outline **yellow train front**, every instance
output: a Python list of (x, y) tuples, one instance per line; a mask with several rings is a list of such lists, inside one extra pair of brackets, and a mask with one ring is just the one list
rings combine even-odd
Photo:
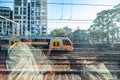
[[(32, 41), (33, 42), (31, 42), (33, 46), (38, 47), (39, 47), (44, 50), (59, 51), (73, 51), (73, 46), (71, 40), (69, 38), (61, 37), (47, 38), (38, 38), (26, 37)], [(22, 41), (20, 42), (24, 42), (23, 38), (24, 39), (27, 39), (25, 37), (19, 38), (15, 37), (12, 37), (8, 38), (1, 38), (0, 41), (0, 49), (3, 50), (9, 50), (7, 49), (13, 45), (13, 44)], [(17, 46), (16, 47), (17, 49)]]
[(53, 38), (55, 39), (51, 39), (50, 46), (51, 50), (52, 50), (55, 51), (53, 50), (58, 51), (73, 51), (73, 47), (72, 43), (69, 38)]

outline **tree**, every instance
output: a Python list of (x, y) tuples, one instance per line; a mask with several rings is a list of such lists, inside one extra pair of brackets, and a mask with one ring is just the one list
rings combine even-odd
[(66, 27), (63, 27), (64, 30), (67, 37), (69, 37), (72, 41), (72, 29), (70, 27), (69, 29), (67, 25)]
[(90, 31), (90, 33), (93, 40), (94, 38), (98, 40), (96, 41), (100, 41), (104, 42), (106, 40), (109, 45), (111, 38), (112, 40), (114, 35), (115, 36), (116, 35), (118, 30), (117, 29), (116, 22), (120, 20), (119, 18), (120, 16), (120, 8), (117, 8), (118, 6), (114, 8), (109, 10), (103, 10), (102, 12), (98, 13), (96, 18), (93, 22), (93, 23), (92, 27), (89, 27), (93, 29), (89, 29)]
[(51, 36), (58, 37), (65, 37), (66, 36), (65, 31), (61, 28), (57, 29), (53, 29), (55, 30), (51, 31)]
[(89, 40), (89, 35), (86, 30), (80, 30), (79, 28), (72, 33), (73, 37), (73, 42), (78, 43), (78, 42), (81, 43), (88, 42)]

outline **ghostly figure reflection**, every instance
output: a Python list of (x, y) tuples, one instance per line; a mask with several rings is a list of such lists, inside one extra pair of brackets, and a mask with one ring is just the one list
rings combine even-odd
[[(42, 75), (45, 74), (47, 72), (52, 70), (52, 62), (49, 60), (47, 58), (44, 54), (40, 48), (33, 47), (30, 39), (23, 39), (25, 40), (24, 42), (20, 42), (16, 43), (11, 47), (9, 48), (7, 57), (6, 61), (6, 65), (7, 69), (11, 71), (9, 75), (8, 80), (45, 80), (44, 76)], [(53, 71), (52, 74), (53, 76)], [(41, 67), (42, 65), (42, 69)], [(46, 67), (43, 67), (44, 66)]]

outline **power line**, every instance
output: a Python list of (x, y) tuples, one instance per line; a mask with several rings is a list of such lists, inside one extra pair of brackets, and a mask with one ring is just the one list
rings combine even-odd
[(51, 4), (64, 5), (75, 5), (88, 6), (116, 6), (114, 5), (102, 4), (84, 4), (72, 3), (48, 3), (46, 4)]
[(70, 24), (68, 23), (73, 24), (90, 24), (92, 22), (76, 22), (70, 21), (66, 22), (65, 20), (65, 22), (55, 21), (49, 21), (47, 22), (54, 23), (58, 23), (56, 24), (61, 23), (63, 23)]
[[(49, 18), (45, 20), (59, 20), (63, 21), (61, 20), (72, 21), (93, 21), (95, 19), (59, 19), (55, 18), (57, 19), (53, 18)], [(42, 19), (40, 20), (36, 20), (38, 19), (34, 20), (31, 19), (26, 21), (42, 21)], [(19, 20), (17, 19), (16, 19), (14, 20)], [(24, 18), (23, 21), (25, 21)], [(43, 20), (44, 22), (44, 19)]]
[(55, 19), (49, 18), (46, 20), (56, 20), (54, 21), (59, 20), (60, 20), (63, 21), (61, 20), (68, 21), (93, 21), (95, 19)]
[[(45, 3), (49, 5), (55, 5), (53, 4), (58, 5), (73, 5), (86, 6), (114, 6), (116, 5), (106, 4), (84, 4), (72, 3), (60, 3), (48, 2), (49, 3)], [(14, 3), (14, 1), (0, 1), (0, 3)], [(20, 1), (15, 1), (19, 3)], [(20, 2), (22, 3), (24, 3), (24, 2)]]

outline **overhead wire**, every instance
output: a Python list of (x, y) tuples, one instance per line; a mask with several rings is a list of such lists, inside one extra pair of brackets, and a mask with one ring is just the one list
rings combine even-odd
[(73, 24), (89, 24), (93, 22), (92, 18), (91, 20), (89, 19), (71, 19), (73, 20), (65, 19), (61, 20), (55, 19), (56, 20), (51, 19), (53, 20), (49, 19), (48, 18), (48, 22), (53, 23), (63, 23), (70, 24), (68, 23)]
[(69, 21), (71, 22), (63, 21), (65, 22), (55, 21), (50, 21), (50, 23), (65, 23), (78, 24), (90, 24), (92, 22), (75, 22), (71, 21), (73, 22)]
[[(61, 20), (67, 21), (93, 21), (95, 19), (64, 19)], [(60, 20), (62, 19), (54, 19), (49, 18), (46, 20)]]
[(84, 4), (72, 3), (56, 3), (50, 2), (46, 4), (50, 4), (54, 5), (52, 4), (63, 5), (78, 5), (85, 6), (83, 5), (88, 6), (116, 6), (114, 5), (101, 4)]
[[(71, 7), (70, 7), (71, 9), (70, 9), (71, 11), (70, 11), (70, 19), (65, 19), (65, 18), (63, 18), (63, 10), (61, 14), (62, 14), (62, 18), (59, 19), (48, 19), (48, 20), (53, 20), (54, 21), (54, 20), (58, 20), (58, 21), (61, 20), (61, 21), (69, 21), (69, 22), (67, 22), (67, 23), (71, 23), (71, 20), (74, 23), (75, 21), (78, 21), (79, 22), (87, 21), (88, 22), (88, 21), (90, 22), (93, 21), (94, 19), (92, 19), (90, 20), (90, 19), (74, 19), (72, 18), (72, 12), (73, 12), (73, 9), (72, 9), (74, 5), (78, 5), (78, 6), (107, 6), (107, 7), (115, 6), (115, 5), (108, 5), (108, 4), (78, 4), (78, 3), (73, 3), (73, 2), (65, 3), (65, 2), (61, 2), (62, 3), (48, 2), (47, 4), (49, 5), (62, 5), (62, 9), (64, 5), (71, 5)], [(56, 22), (55, 22), (56, 23)], [(64, 23), (64, 22), (63, 23)], [(66, 22), (65, 22), (66, 23)]]
[[(73, 9), (73, 5), (84, 6), (109, 6), (107, 7), (111, 6), (115, 6), (116, 5), (106, 4), (82, 4), (70, 2), (67, 3), (65, 1), (64, 3), (63, 0), (62, 1), (62, 2), (48, 2), (45, 4), (52, 5), (62, 5), (62, 8), (61, 17), (57, 19), (51, 18), (53, 19), (49, 18), (46, 20), (51, 21), (57, 21), (55, 20), (60, 21), (74, 21), (72, 22), (76, 21), (83, 22), (84, 21), (88, 22), (89, 21), (93, 21), (94, 19), (89, 20), (91, 19), (73, 19), (72, 16)], [(70, 19), (65, 19), (63, 18), (64, 14), (63, 16), (64, 9), (64, 5), (71, 5), (70, 9), (71, 7), (70, 15)], [(0, 3), (14, 3), (14, 1), (0, 1)], [(18, 2), (20, 1), (15, 1)]]
[[(71, 14), (70, 19), (72, 19), (72, 9), (73, 5), (71, 5)], [(71, 1), (71, 3), (72, 3), (72, 2)]]
[[(60, 20), (61, 19), (63, 18), (63, 12), (64, 8), (63, 10), (64, 6), (62, 5), (61, 4), (62, 8)], [(63, 3), (63, 0), (62, 1)]]
[[(80, 4), (71, 2), (67, 3), (62, 2), (60, 3), (49, 2), (46, 4), (55, 5), (62, 5), (62, 9), (64, 5), (71, 5), (70, 9), (71, 7), (70, 16), (71, 14), (70, 19), (61, 19), (63, 18), (57, 19), (49, 19), (52, 20), (61, 20), (74, 21), (94, 21), (92, 20), (81, 20), (83, 19), (79, 20), (80, 19), (76, 20), (78, 19), (72, 19), (72, 15), (73, 9), (72, 10), (73, 6), (73, 5), (86, 6), (109, 6), (107, 7), (116, 6), (114, 5), (101, 4)], [(63, 10), (62, 12), (62, 18), (63, 16)]]
[[(52, 2), (48, 2), (45, 4), (50, 4), (51, 5), (55, 4), (60, 5), (75, 5), (88, 6), (114, 6), (116, 5), (106, 4), (96, 4), (98, 3), (94, 4), (84, 4), (72, 3), (74, 2), (70, 3), (65, 3), (61, 2), (61, 3)], [(14, 1), (0, 1), (0, 3), (14, 3)], [(17, 1), (15, 2), (19, 2), (21, 1)]]

